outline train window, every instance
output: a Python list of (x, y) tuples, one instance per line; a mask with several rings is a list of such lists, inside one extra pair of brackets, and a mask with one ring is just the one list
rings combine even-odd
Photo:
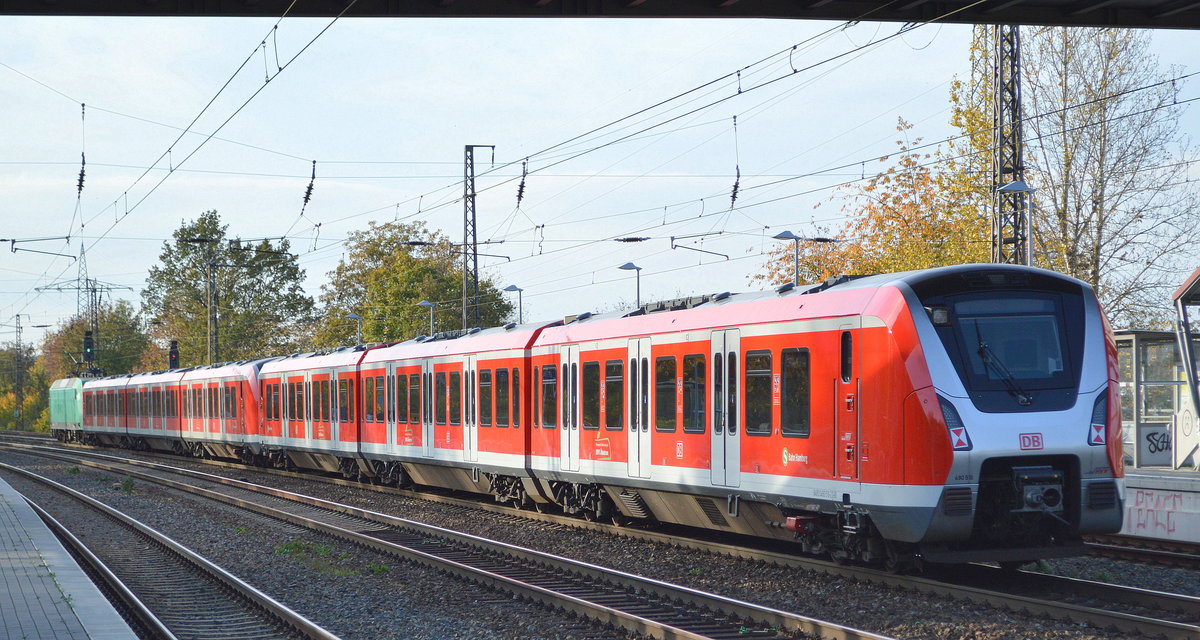
[(841, 334), (841, 378), (844, 383), (850, 382), (852, 377), (853, 356), (852, 339), (852, 333), (844, 330)]
[(396, 419), (395, 410), (395, 378), (392, 376), (386, 376), (386, 395), (387, 421), (392, 424)]
[(445, 425), (447, 421), (447, 379), (446, 372), (435, 372), (435, 422), (439, 425)]
[(353, 411), (353, 394), (351, 382), (350, 380), (343, 379), (338, 381), (338, 403), (339, 409), (338, 416), (340, 422), (344, 423), (352, 421)]
[(467, 372), (466, 383), (468, 392), (465, 399), (466, 403), (466, 420), (469, 422), (475, 422), (476, 418), (476, 407), (478, 399), (476, 384), (476, 372), (472, 370)]
[(512, 425), (515, 429), (520, 427), (521, 396), (520, 387), (520, 370), (517, 368), (512, 368)]
[(704, 355), (700, 354), (686, 355), (684, 359), (683, 382), (683, 429), (685, 433), (705, 433), (706, 404), (706, 360)]
[(374, 422), (379, 423), (384, 423), (386, 415), (385, 412), (386, 402), (385, 383), (384, 376), (377, 376), (375, 379), (375, 385)]
[(233, 419), (235, 416), (235, 407), (234, 388), (230, 386), (227, 386), (223, 388), (224, 394), (224, 419)]
[(621, 430), (623, 426), (624, 396), (623, 375), (623, 362), (619, 360), (610, 360), (605, 363), (605, 428), (609, 430)]
[(599, 430), (600, 420), (600, 363), (596, 361), (583, 363), (582, 382), (582, 425), (584, 429)]
[(655, 388), (655, 426), (657, 431), (672, 432), (676, 431), (677, 368), (675, 356), (661, 356), (655, 359), (655, 372), (654, 376)]
[(396, 376), (397, 421), (400, 423), (408, 423), (408, 393), (407, 376), (399, 372)]
[(736, 353), (731, 351), (727, 353), (726, 359), (728, 370), (726, 381), (727, 385), (726, 395), (727, 401), (726, 405), (727, 415), (727, 430), (730, 435), (736, 434), (739, 416), (738, 411), (738, 395), (737, 358)]
[(557, 401), (557, 390), (556, 367), (552, 365), (545, 365), (542, 369), (541, 387), (542, 421), (543, 428), (555, 428), (557, 423), (556, 417)]
[(724, 378), (722, 369), (724, 360), (722, 354), (719, 352), (714, 354), (713, 377), (714, 386), (713, 393), (713, 406), (714, 412), (713, 419), (714, 433), (720, 436), (723, 432), (723, 426), (724, 406), (722, 393), (724, 388)]
[(808, 438), (810, 434), (810, 357), (808, 349), (785, 349), (781, 355), (781, 431), (784, 436)]
[(421, 422), (419, 405), (420, 401), (420, 374), (413, 373), (409, 375), (408, 394), (409, 392), (408, 411), (408, 422), (414, 424)]
[(750, 351), (745, 356), (745, 397), (746, 431), (747, 435), (770, 435), (772, 430), (772, 355), (770, 351)]
[(214, 386), (210, 386), (208, 389), (208, 417), (211, 419), (219, 419), (218, 389)]
[(561, 392), (560, 396), (561, 402), (560, 420), (564, 429), (570, 428), (572, 421), (574, 417), (571, 411), (570, 402), (570, 391), (571, 377), (568, 363), (561, 366)]
[(504, 368), (500, 368), (495, 371), (495, 387), (496, 405), (495, 410), (496, 426), (506, 428), (508, 427), (510, 401), (508, 370)]
[(650, 394), (649, 387), (650, 383), (649, 362), (649, 358), (643, 357), (641, 360), (640, 376), (641, 384), (639, 395), (641, 404), (641, 414), (643, 417), (643, 423), (641, 427), (643, 431), (648, 430), (650, 418), (649, 407), (649, 400)]
[(479, 385), (479, 390), (478, 394), (479, 402), (479, 422), (481, 426), (492, 426), (492, 372), (489, 368), (478, 371)]
[(532, 369), (533, 374), (531, 400), (531, 426), (536, 427), (540, 426), (541, 408), (540, 400), (541, 378), (541, 369), (535, 365)]
[(375, 377), (370, 376), (363, 378), (363, 384), (364, 400), (362, 405), (364, 410), (363, 419), (366, 422), (373, 422), (375, 419), (376, 396), (375, 395)]
[(462, 389), (461, 380), (461, 372), (453, 371), (449, 373), (449, 421), (451, 425), (461, 425), (461, 420)]

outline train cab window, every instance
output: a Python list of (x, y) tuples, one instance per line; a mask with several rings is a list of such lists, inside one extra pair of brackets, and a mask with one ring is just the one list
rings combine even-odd
[(408, 393), (407, 378), (406, 374), (398, 373), (395, 378), (397, 410), (397, 421), (400, 423), (408, 423)]
[(781, 432), (784, 436), (807, 438), (810, 434), (810, 355), (807, 349), (793, 349), (784, 349), (781, 355)]
[(445, 425), (447, 421), (447, 380), (446, 371), (435, 373), (435, 423), (439, 425)]
[(386, 376), (386, 395), (387, 421), (390, 423), (394, 423), (396, 418), (395, 411), (395, 380), (393, 376)]
[(520, 428), (521, 399), (520, 376), (520, 370), (517, 368), (512, 368), (512, 424), (513, 428)]
[(386, 412), (386, 397), (384, 376), (376, 376), (375, 382), (374, 422), (381, 423), (385, 422)]
[(408, 394), (409, 394), (408, 407), (408, 422), (412, 424), (420, 423), (420, 375), (415, 373), (409, 375)]
[(619, 360), (610, 360), (605, 363), (605, 410), (604, 427), (609, 430), (621, 430), (623, 426), (624, 398), (623, 373), (623, 362)]
[(600, 362), (583, 362), (582, 383), (582, 425), (584, 429), (594, 430), (599, 429), (600, 423)]
[(773, 427), (772, 420), (772, 355), (770, 351), (750, 351), (745, 356), (745, 399), (746, 433), (750, 435), (770, 435)]
[(686, 355), (684, 359), (683, 382), (683, 429), (685, 433), (705, 433), (706, 405), (706, 357), (701, 354)]
[(842, 382), (846, 383), (851, 382), (853, 365), (853, 344), (851, 331), (843, 331), (841, 334), (841, 376)]
[(504, 368), (499, 368), (495, 370), (495, 421), (497, 427), (505, 428), (509, 427), (510, 391), (508, 374), (508, 370)]
[(677, 368), (675, 356), (661, 356), (655, 359), (655, 371), (654, 375), (655, 389), (655, 426), (657, 431), (668, 432), (674, 432), (676, 428)]
[(479, 387), (479, 422), (480, 426), (492, 426), (492, 371), (488, 369), (478, 371)]
[(556, 367), (552, 365), (546, 365), (542, 367), (541, 388), (542, 420), (542, 428), (556, 428), (557, 422), (556, 416), (557, 404), (557, 384)]
[(453, 371), (449, 375), (449, 387), (448, 391), (449, 411), (449, 423), (456, 426), (461, 424), (462, 416), (462, 395), (461, 372)]

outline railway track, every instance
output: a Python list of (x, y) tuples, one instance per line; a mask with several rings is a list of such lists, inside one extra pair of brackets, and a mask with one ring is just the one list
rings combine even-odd
[(120, 606), (134, 618), (147, 637), (166, 639), (207, 639), (229, 637), (244, 639), (291, 639), (338, 640), (335, 636), (222, 569), (138, 521), (89, 497), (42, 476), (1, 462), (0, 468), (35, 483), (48, 492), (70, 499), (75, 506), (99, 517), (89, 517), (77, 533), (69, 530), (41, 506), (30, 500), (31, 505), (64, 542), (103, 584), (104, 589), (117, 597)]
[(1093, 536), (1086, 543), (1090, 554), (1111, 558), (1156, 564), (1189, 569), (1200, 569), (1200, 545), (1178, 542), (1161, 541), (1113, 535), (1115, 536)]
[[(400, 556), (453, 575), (649, 637), (689, 639), (754, 638), (790, 638), (800, 633), (815, 637), (850, 640), (886, 640), (884, 636), (646, 578), (445, 529), (240, 481), (152, 463), (120, 460), (97, 461), (98, 453), (36, 451), (22, 447), (26, 452), (119, 473), (272, 517), (385, 553)], [(189, 480), (183, 483), (171, 477), (181, 475)]]
[[(747, 545), (741, 542), (723, 543), (692, 539), (676, 534), (607, 525), (552, 514), (513, 510), (507, 507), (446, 496), (438, 496), (385, 487), (370, 487), (388, 492), (475, 509), (483, 509), (580, 529), (586, 529), (689, 548), (720, 555), (743, 558), (947, 597), (1014, 611), (1024, 611), (1101, 628), (1111, 628), (1125, 633), (1168, 638), (1200, 638), (1200, 598), (1163, 593), (1104, 583), (1026, 572), (1007, 572), (981, 565), (957, 567), (949, 574), (932, 573), (928, 576), (899, 576), (863, 567), (843, 566), (812, 558), (801, 557), (775, 549)], [(304, 480), (363, 488), (369, 487), (358, 482), (271, 470), (256, 469), (253, 471), (299, 478)], [(219, 462), (215, 465), (246, 471), (244, 466)], [(130, 461), (135, 464), (154, 465), (150, 463)], [(1123, 610), (1110, 611), (1115, 606)]]

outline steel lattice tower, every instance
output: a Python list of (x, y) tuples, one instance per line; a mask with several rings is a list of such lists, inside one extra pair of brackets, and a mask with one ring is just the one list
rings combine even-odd
[[(1030, 193), (1024, 182), (1023, 140), (1021, 114), (1020, 53), (1019, 27), (1015, 25), (995, 25), (993, 29), (994, 48), (993, 97), (993, 152), (992, 177), (993, 181), (992, 262), (1031, 265), (1031, 253), (1029, 215)], [(1016, 182), (1022, 183), (1018, 188), (1003, 189)]]
[(477, 228), (476, 219), (474, 152), (475, 148), (490, 148), (494, 150), (494, 145), (466, 145), (464, 157), (464, 219), (463, 256), (462, 329), (480, 326)]

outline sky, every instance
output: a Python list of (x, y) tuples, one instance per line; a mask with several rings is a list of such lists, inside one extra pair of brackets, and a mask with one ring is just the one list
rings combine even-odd
[[(76, 313), (76, 291), (37, 290), (76, 282), (81, 247), (89, 276), (114, 287), (107, 297), (139, 303), (146, 276), (175, 229), (206, 211), (218, 210), (232, 237), (289, 239), (314, 298), (344, 253), (343, 239), (373, 222), (421, 220), (459, 243), (463, 234), (463, 146), (496, 145), (475, 150), (477, 221), (481, 272), (500, 286), (520, 286), (526, 321), (632, 306), (636, 275), (616, 267), (631, 260), (640, 270), (642, 301), (765, 287), (753, 279), (784, 229), (804, 237), (839, 224), (845, 215), (838, 186), (881, 171), (880, 157), (895, 152), (899, 117), (913, 124), (906, 138), (934, 142), (956, 134), (949, 124), (949, 82), (968, 71), (969, 26), (928, 24), (898, 35), (903, 24), (779, 20), (583, 19), (268, 19), (0, 17), (0, 234), (16, 252), (0, 251), (0, 342), (11, 342), (18, 314), (28, 343)], [(1199, 71), (1200, 32), (1157, 31), (1152, 45), (1161, 62), (1185, 73)], [(1182, 120), (1180, 135), (1200, 138), (1200, 117), (1193, 108)], [(83, 189), (78, 189), (81, 154), (87, 159)], [(1181, 97), (1200, 91), (1194, 80)]]

